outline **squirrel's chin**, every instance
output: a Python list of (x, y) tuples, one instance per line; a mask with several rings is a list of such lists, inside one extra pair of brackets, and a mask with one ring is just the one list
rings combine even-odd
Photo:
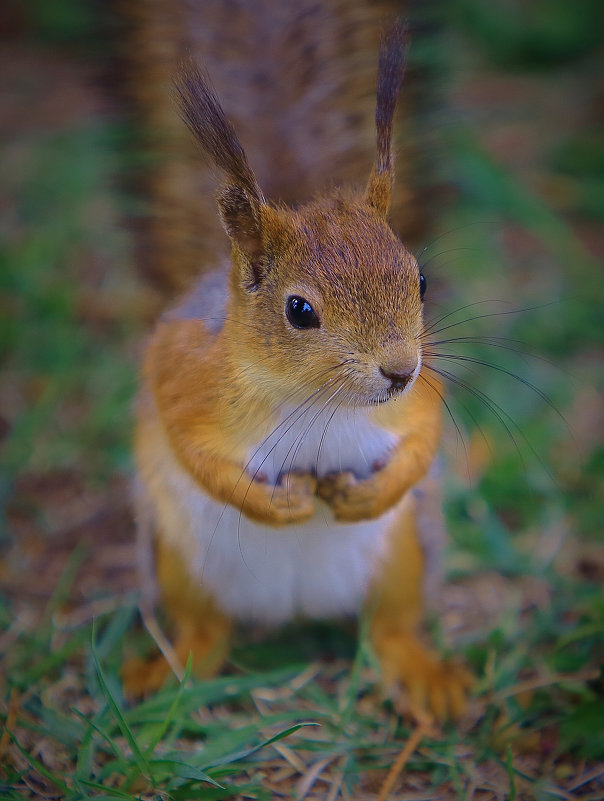
[(389, 389), (381, 391), (370, 398), (369, 399), (359, 400), (356, 405), (364, 405), (371, 406), (382, 405), (398, 399), (408, 392), (415, 382), (411, 381), (408, 385), (401, 389)]
[(371, 397), (359, 399), (354, 405), (358, 407), (366, 406), (368, 407), (386, 404), (387, 403), (399, 397), (402, 393), (398, 391), (391, 392), (385, 391)]

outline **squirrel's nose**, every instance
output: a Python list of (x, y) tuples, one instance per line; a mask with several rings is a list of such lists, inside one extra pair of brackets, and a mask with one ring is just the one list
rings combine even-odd
[(411, 379), (413, 375), (415, 368), (411, 369), (407, 369), (404, 371), (397, 372), (385, 370), (383, 367), (379, 367), (381, 374), (386, 378), (391, 381), (391, 385), (393, 389), (397, 389), (399, 390), (404, 389)]

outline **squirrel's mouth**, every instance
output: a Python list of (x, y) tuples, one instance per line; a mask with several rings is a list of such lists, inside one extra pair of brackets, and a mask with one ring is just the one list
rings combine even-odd
[(381, 390), (368, 401), (368, 405), (372, 406), (377, 405), (382, 405), (400, 397), (405, 394), (414, 386), (419, 368), (410, 381), (403, 386), (391, 386)]
[(367, 403), (372, 406), (377, 405), (382, 405), (389, 402), (395, 398), (400, 397), (404, 392), (404, 390), (389, 389), (380, 393), (378, 396), (376, 396)]
[(409, 388), (410, 385), (402, 389), (389, 388), (381, 391), (379, 393), (365, 401), (366, 405), (371, 406), (382, 405), (402, 396)]
[(419, 357), (417, 364), (411, 373), (407, 374), (389, 373), (383, 370), (375, 370), (368, 375), (364, 372), (348, 375), (336, 391), (344, 388), (344, 393), (340, 395), (339, 402), (345, 406), (356, 407), (371, 407), (386, 404), (399, 398), (409, 392), (416, 382), (421, 370), (422, 361)]

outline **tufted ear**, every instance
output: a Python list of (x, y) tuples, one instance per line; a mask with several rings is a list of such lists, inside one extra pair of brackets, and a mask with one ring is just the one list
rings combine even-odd
[(250, 197), (246, 190), (240, 186), (228, 184), (220, 190), (218, 197), (218, 204), (223, 224), (232, 242), (242, 257), (239, 264), (241, 282), (248, 290), (252, 291), (258, 287), (266, 271), (266, 262), (263, 238), (262, 212), (267, 206)]
[(227, 119), (207, 74), (202, 72), (192, 60), (187, 60), (181, 65), (175, 82), (182, 116), (204, 151), (225, 174), (225, 180), (218, 196), (220, 214), (225, 228), (234, 245), (243, 258), (251, 283), (261, 279), (256, 267), (263, 256), (261, 210), (266, 204), (253, 172), (248, 163), (245, 153), (232, 125)]
[(366, 202), (385, 218), (389, 211), (391, 190), (394, 179), (394, 168), (391, 142), (393, 117), (405, 72), (408, 47), (408, 25), (404, 22), (397, 20), (391, 27), (383, 32), (381, 42), (378, 67), (376, 111), (377, 155), (365, 192)]

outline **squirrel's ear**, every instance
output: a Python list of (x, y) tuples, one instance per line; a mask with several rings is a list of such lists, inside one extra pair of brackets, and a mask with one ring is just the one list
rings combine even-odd
[(394, 167), (391, 141), (394, 112), (405, 72), (408, 46), (408, 28), (406, 23), (398, 21), (382, 33), (378, 67), (376, 115), (377, 147), (377, 156), (366, 188), (365, 197), (367, 203), (371, 206), (383, 217), (387, 216), (390, 204), (391, 190), (394, 178)]
[(218, 203), (223, 224), (233, 244), (243, 256), (243, 262), (240, 266), (242, 270), (242, 283), (249, 289), (256, 288), (264, 276), (265, 263), (262, 231), (261, 204), (257, 199), (252, 199), (243, 187), (232, 184), (228, 184), (220, 190), (218, 197)]
[(226, 117), (207, 74), (202, 72), (190, 58), (181, 64), (175, 83), (179, 106), (184, 120), (205, 152), (225, 174), (226, 180), (219, 194), (218, 201), (223, 223), (232, 241), (242, 254), (252, 274), (262, 255), (261, 206), (266, 203), (233, 127)]

